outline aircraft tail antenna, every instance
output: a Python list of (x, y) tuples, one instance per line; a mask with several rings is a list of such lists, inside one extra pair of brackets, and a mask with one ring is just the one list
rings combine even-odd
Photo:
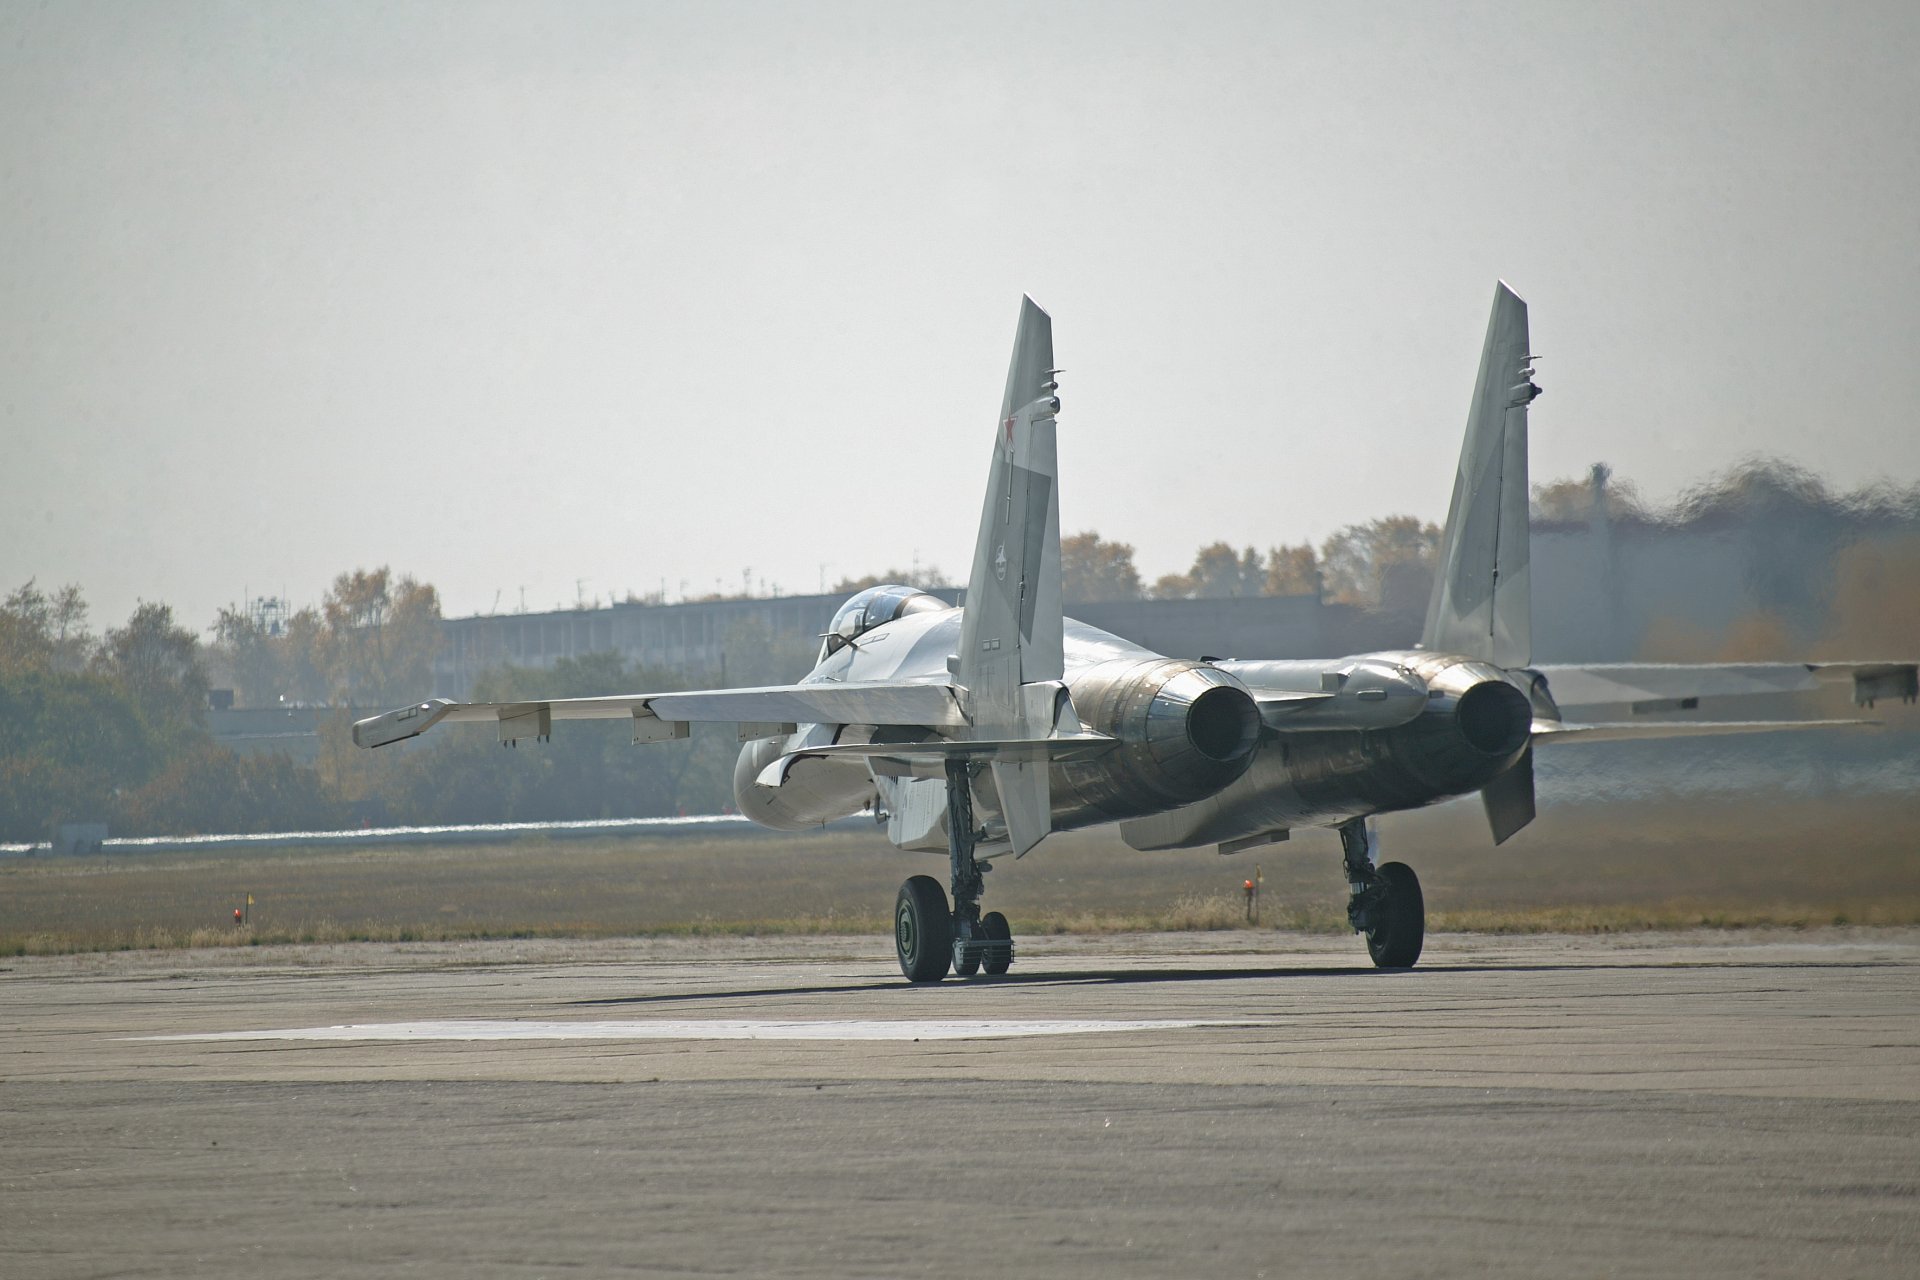
[(1503, 281), (1498, 284), (1474, 392), (1422, 640), (1423, 648), (1459, 654), (1509, 668), (1525, 667), (1531, 661), (1528, 407), (1542, 391), (1532, 380), (1527, 304)]

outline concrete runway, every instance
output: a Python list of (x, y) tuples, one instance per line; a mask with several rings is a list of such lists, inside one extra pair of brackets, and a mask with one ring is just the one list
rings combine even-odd
[(11, 959), (0, 970), (0, 1276), (665, 1275), (1558, 1275), (1911, 1276), (1920, 1271), (1920, 930), (1593, 939), (1439, 937), (1413, 973), (1375, 973), (1355, 943), (1254, 933), (1024, 941), (1012, 979), (905, 987), (881, 938), (382, 945)]

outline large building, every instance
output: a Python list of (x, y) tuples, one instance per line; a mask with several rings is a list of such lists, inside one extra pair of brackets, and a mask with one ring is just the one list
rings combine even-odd
[[(1717, 637), (1743, 619), (1768, 618), (1799, 648), (1816, 639), (1827, 622), (1837, 557), (1850, 544), (1894, 545), (1915, 535), (1909, 524), (1806, 518), (1697, 521), (1683, 527), (1651, 521), (1611, 521), (1598, 513), (1586, 520), (1535, 524), (1530, 544), (1535, 662), (1564, 663), (1674, 658), (1661, 648), (1678, 631)], [(444, 625), (447, 642), (434, 670), (437, 696), (466, 697), (480, 673), (499, 666), (548, 667), (560, 658), (612, 651), (634, 662), (720, 685), (737, 675), (741, 649), (777, 646), (795, 668), (768, 678), (795, 679), (843, 597), (813, 595), (660, 605), (626, 604), (604, 608), (449, 619)], [(1427, 577), (1418, 573), (1388, 580), (1385, 607), (1369, 611), (1305, 596), (1069, 603), (1070, 615), (1165, 654), (1189, 657), (1326, 657), (1416, 644), (1425, 614)], [(961, 591), (938, 593), (957, 602)]]

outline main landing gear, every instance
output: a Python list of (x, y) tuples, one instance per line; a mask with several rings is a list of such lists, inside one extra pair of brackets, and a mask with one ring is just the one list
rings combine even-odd
[(1351, 820), (1338, 828), (1343, 852), (1343, 864), (1351, 894), (1347, 913), (1352, 929), (1365, 935), (1371, 958), (1378, 968), (1410, 968), (1417, 962), (1424, 942), (1424, 902), (1417, 876), (1409, 866), (1395, 861), (1374, 867), (1364, 818)]
[(895, 950), (903, 973), (912, 983), (940, 982), (950, 970), (965, 978), (983, 970), (992, 976), (1007, 973), (1015, 952), (1008, 922), (1000, 912), (981, 914), (979, 906), (989, 865), (973, 856), (980, 834), (973, 817), (970, 778), (965, 759), (948, 760), (946, 768), (952, 910), (948, 908), (947, 896), (933, 876), (915, 875), (903, 884), (895, 902)]

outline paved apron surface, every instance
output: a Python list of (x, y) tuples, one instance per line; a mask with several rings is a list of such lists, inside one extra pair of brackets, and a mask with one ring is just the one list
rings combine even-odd
[(903, 986), (882, 939), (774, 939), (335, 947), (11, 960), (0, 971), (0, 1275), (1048, 1274), (1081, 1275), (1541, 1274), (1912, 1275), (1920, 1249), (1920, 931), (1764, 936), (1432, 940), (1420, 970), (1378, 974), (1345, 942), (1245, 934), (1025, 942), (1011, 979)]

